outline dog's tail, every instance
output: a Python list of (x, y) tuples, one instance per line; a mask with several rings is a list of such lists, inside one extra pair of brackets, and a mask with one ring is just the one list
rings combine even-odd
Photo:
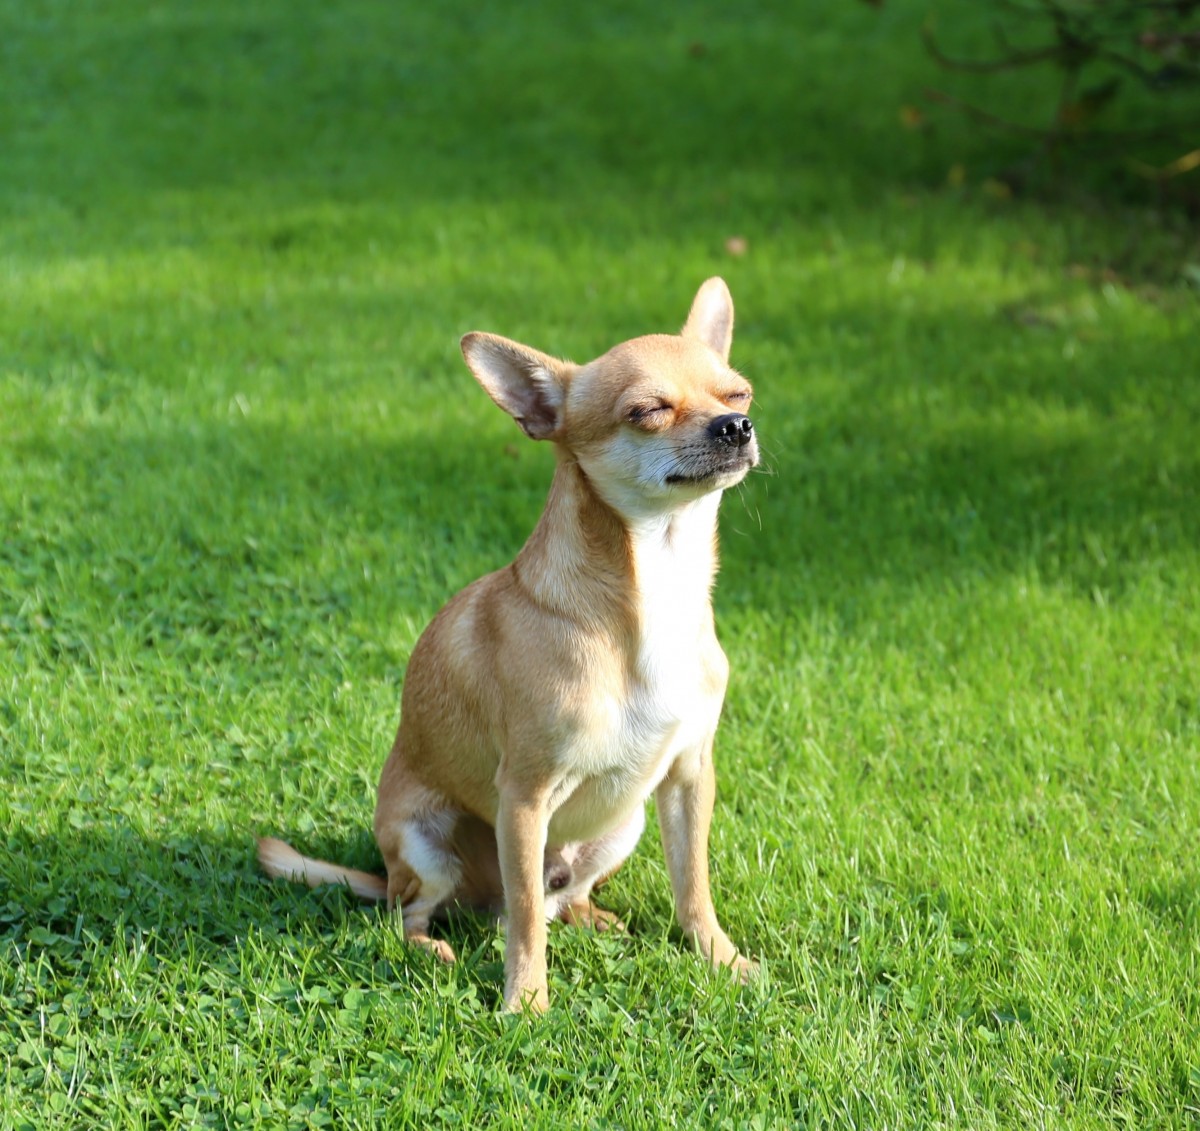
[(288, 844), (277, 839), (263, 837), (257, 841), (258, 859), (264, 871), (270, 876), (303, 883), (315, 888), (327, 884), (345, 885), (359, 898), (370, 901), (384, 901), (387, 896), (387, 883), (383, 877), (304, 857)]

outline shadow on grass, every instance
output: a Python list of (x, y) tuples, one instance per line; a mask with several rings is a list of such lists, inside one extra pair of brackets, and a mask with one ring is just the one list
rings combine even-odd
[[(7, 845), (14, 863), (6, 883), (0, 884), (0, 961), (14, 970), (25, 969), (27, 981), (43, 981), (47, 972), (68, 977), (84, 975), (103, 959), (115, 962), (148, 954), (154, 962), (179, 963), (201, 969), (238, 970), (241, 948), (277, 950), (302, 984), (321, 971), (349, 990), (365, 982), (428, 993), (448, 981), (498, 1006), (503, 987), (503, 963), (498, 922), (486, 915), (454, 908), (434, 924), (433, 934), (450, 942), (458, 958), (450, 969), (423, 950), (403, 944), (398, 923), (379, 905), (364, 904), (334, 885), (314, 889), (264, 877), (253, 856), (253, 838), (230, 842), (200, 829), (155, 842), (122, 825), (70, 830), (51, 838), (37, 837), (18, 824), (8, 832)], [(373, 867), (365, 834), (327, 845), (330, 858), (362, 867)], [(556, 934), (576, 929), (552, 924)]]
[[(911, 588), (1025, 571), (1089, 596), (1099, 589), (1114, 597), (1142, 569), (1190, 555), (1200, 536), (1200, 453), (1191, 442), (1189, 421), (1199, 411), (1194, 384), (1178, 371), (1178, 344), (1166, 340), (1138, 352), (1141, 364), (1158, 367), (1151, 390), (1139, 374), (1077, 366), (1065, 379), (1025, 353), (1021, 372), (1006, 371), (1004, 345), (989, 322), (978, 322), (980, 349), (963, 372), (938, 373), (937, 319), (913, 320), (905, 361), (892, 381), (874, 374), (772, 398), (771, 377), (758, 381), (767, 407), (756, 413), (768, 468), (725, 499), (721, 604), (751, 602), (772, 620), (796, 613), (798, 602), (833, 603), (872, 583), (886, 583), (898, 600)], [(227, 425), (199, 420), (149, 435), (128, 430), (117, 404), (108, 423), (12, 445), (17, 458), (44, 469), (45, 499), (32, 487), (20, 533), (0, 553), (32, 587), (53, 595), (64, 561), (109, 596), (123, 618), (174, 616), (162, 593), (194, 594), (218, 635), (225, 620), (220, 601), (283, 606), (306, 586), (327, 587), (332, 618), (367, 603), (376, 615), (424, 620), (462, 584), (509, 561), (537, 520), (553, 468), (549, 451), (509, 432), (490, 430), (470, 444), (461, 435), (493, 410), (477, 395), (478, 409), (459, 410), (459, 419), (401, 420), (390, 440), (242, 422)], [(65, 489), (69, 501), (49, 528), (38, 517), (55, 511)], [(463, 374), (464, 392), (478, 393)]]

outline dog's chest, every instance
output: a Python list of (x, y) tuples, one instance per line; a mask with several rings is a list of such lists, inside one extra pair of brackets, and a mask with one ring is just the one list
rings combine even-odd
[(705, 714), (706, 694), (703, 664), (711, 637), (710, 589), (712, 577), (712, 527), (681, 524), (679, 529), (667, 532), (652, 529), (633, 541), (632, 549), (637, 586), (638, 644), (630, 685), (633, 691), (629, 707), (632, 724), (655, 730), (674, 728)]
[(713, 564), (711, 522), (697, 534), (687, 529), (665, 536), (660, 530), (636, 540), (632, 546), (637, 587), (638, 637), (629, 669), (612, 693), (594, 698), (590, 722), (576, 738), (569, 760), (573, 785), (566, 787), (565, 808), (556, 824), (583, 838), (615, 817), (641, 803), (661, 780), (677, 756), (703, 742), (716, 727), (723, 689), (714, 683), (710, 669), (717, 646), (713, 636), (709, 593)]

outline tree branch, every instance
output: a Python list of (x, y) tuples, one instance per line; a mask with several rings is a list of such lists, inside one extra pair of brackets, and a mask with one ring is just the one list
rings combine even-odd
[(1015, 52), (1007, 58), (987, 61), (961, 60), (950, 57), (943, 52), (935, 39), (931, 28), (926, 23), (921, 30), (921, 35), (927, 50), (939, 65), (949, 69), (975, 73), (993, 73), (1017, 68), (1057, 58), (1062, 54), (1062, 48), (1056, 44), (1033, 50), (1022, 52)]
[(1073, 143), (1088, 146), (1114, 143), (1143, 141), (1176, 136), (1182, 128), (1194, 132), (1194, 124), (1185, 125), (1181, 123), (1155, 128), (1109, 131), (1090, 130), (1083, 132), (1051, 130), (1012, 122), (973, 105), (942, 91), (931, 88), (924, 88), (923, 94), (929, 100), (952, 108), (979, 122), (1022, 136), (1036, 138), (1044, 141), (1068, 133)]

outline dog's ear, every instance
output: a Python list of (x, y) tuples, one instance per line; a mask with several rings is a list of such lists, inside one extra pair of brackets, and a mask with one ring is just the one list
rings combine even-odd
[(566, 384), (575, 367), (571, 363), (554, 358), (516, 342), (489, 333), (473, 332), (462, 337), (461, 348), (468, 366), (476, 379), (497, 405), (514, 418), (528, 436), (537, 440), (554, 438), (561, 426)]
[(734, 319), (733, 301), (728, 287), (720, 277), (712, 277), (702, 284), (694, 299), (686, 322), (681, 332), (685, 336), (700, 340), (714, 350), (724, 361), (728, 361), (732, 338)]

